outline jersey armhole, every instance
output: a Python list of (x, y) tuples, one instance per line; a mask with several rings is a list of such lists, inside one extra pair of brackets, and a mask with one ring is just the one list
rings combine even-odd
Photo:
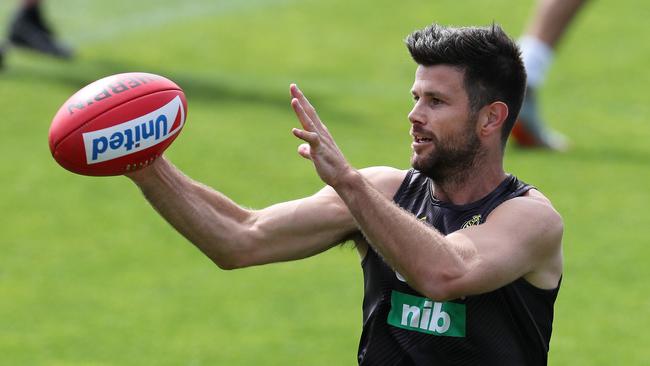
[(414, 173), (414, 169), (409, 169), (406, 175), (397, 191), (393, 197), (393, 202), (398, 202), (402, 197), (411, 180), (411, 178)]

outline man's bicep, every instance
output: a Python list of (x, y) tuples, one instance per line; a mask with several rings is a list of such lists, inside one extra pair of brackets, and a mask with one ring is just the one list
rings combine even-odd
[[(320, 253), (345, 240), (358, 231), (357, 224), (345, 204), (334, 190), (330, 186), (326, 186), (310, 197), (273, 205), (264, 209), (255, 211), (251, 217), (248, 225), (253, 242), (248, 251), (250, 264), (258, 264), (299, 259)], [(392, 198), (402, 181), (406, 172), (387, 167), (372, 167), (361, 170), (361, 173), (387, 197)]]
[(468, 294), (484, 293), (503, 286), (536, 271), (546, 271), (547, 259), (551, 257), (559, 247), (562, 233), (561, 220), (551, 206), (525, 198), (517, 198), (503, 204), (490, 215), (484, 224), (460, 230), (447, 236), (450, 241), (455, 243), (461, 248), (471, 248), (474, 256), (470, 259), (471, 270), (460, 280), (458, 286), (465, 287)]
[(249, 248), (252, 264), (260, 264), (299, 259), (311, 256), (326, 250), (342, 241), (356, 230), (356, 225), (346, 206), (331, 188), (326, 187), (312, 196), (296, 200), (276, 204), (266, 208), (256, 211), (251, 217), (249, 225), (249, 237), (253, 238), (252, 248)]

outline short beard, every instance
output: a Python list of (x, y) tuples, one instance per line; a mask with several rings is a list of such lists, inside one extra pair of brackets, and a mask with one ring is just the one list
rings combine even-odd
[(464, 134), (445, 138), (442, 142), (435, 136), (432, 137), (432, 143), (436, 149), (426, 156), (416, 160), (415, 153), (411, 160), (412, 166), (426, 176), (430, 178), (437, 184), (443, 185), (452, 184), (456, 184), (464, 182), (469, 178), (473, 167), (477, 164), (480, 157), (483, 153), (481, 142), (475, 131), (476, 121), (476, 116), (470, 116), (467, 122), (467, 128)]

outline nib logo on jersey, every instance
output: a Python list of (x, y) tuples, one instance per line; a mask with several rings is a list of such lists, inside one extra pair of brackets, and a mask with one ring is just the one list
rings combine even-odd
[(135, 119), (121, 123), (105, 129), (84, 133), (83, 137), (86, 154), (87, 164), (93, 164), (111, 160), (137, 152), (159, 144), (175, 134), (182, 128), (185, 119), (183, 105), (180, 97), (176, 96), (170, 102), (158, 109)]
[(400, 328), (438, 336), (461, 337), (465, 337), (466, 313), (465, 304), (450, 302), (435, 302), (429, 299), (402, 293), (397, 291), (392, 291), (391, 298), (391, 309), (388, 315), (387, 323), (393, 326)]

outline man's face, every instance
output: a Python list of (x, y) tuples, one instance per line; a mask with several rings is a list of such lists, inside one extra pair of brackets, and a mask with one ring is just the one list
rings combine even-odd
[(469, 100), (464, 85), (464, 71), (448, 65), (424, 66), (419, 65), (416, 71), (415, 80), (411, 91), (414, 98), (415, 104), (408, 117), (411, 123), (412, 146), (413, 154), (411, 161), (412, 166), (435, 180), (444, 180), (453, 176), (457, 173), (465, 171), (473, 165), (476, 156), (481, 150), (481, 144), (476, 131), (476, 116), (471, 112)]

